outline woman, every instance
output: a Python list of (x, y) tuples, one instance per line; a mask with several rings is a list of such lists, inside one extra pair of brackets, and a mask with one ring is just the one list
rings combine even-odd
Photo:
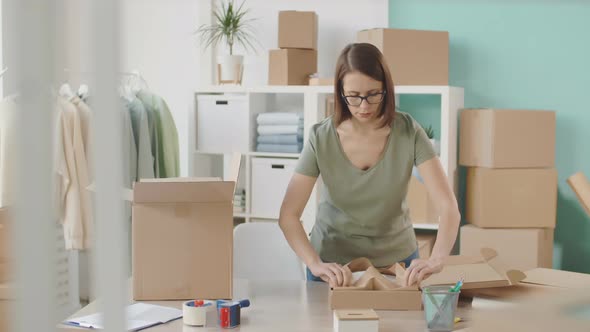
[[(330, 283), (331, 287), (344, 285), (345, 272), (343, 265), (355, 258), (368, 257), (376, 267), (386, 267), (398, 262), (404, 262), (408, 267), (402, 281), (408, 285), (418, 283), (430, 275), (441, 271), (443, 259), (449, 255), (456, 239), (460, 218), (456, 200), (439, 160), (423, 129), (410, 115), (395, 111), (395, 95), (391, 76), (380, 51), (370, 43), (349, 44), (341, 53), (336, 66), (334, 115), (313, 126), (285, 195), (281, 208), (279, 224), (290, 246), (306, 265), (308, 280), (322, 280)], [(415, 164), (441, 216), (437, 238), (430, 259), (418, 259), (417, 243), (405, 199), (412, 170)], [(324, 184), (315, 222), (309, 241), (300, 221), (302, 212), (320, 173)]]

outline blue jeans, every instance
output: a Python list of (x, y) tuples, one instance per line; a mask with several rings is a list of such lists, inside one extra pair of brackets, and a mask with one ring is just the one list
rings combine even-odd
[[(406, 267), (410, 266), (411, 261), (417, 258), (419, 258), (419, 251), (417, 248), (417, 250), (405, 259), (400, 262), (404, 263)], [(310, 270), (306, 266), (306, 276), (308, 281), (324, 281), (319, 277), (317, 277), (312, 274)]]

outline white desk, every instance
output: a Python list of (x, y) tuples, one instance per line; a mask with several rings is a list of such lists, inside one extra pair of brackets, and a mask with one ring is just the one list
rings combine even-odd
[[(243, 309), (241, 317), (241, 325), (233, 330), (248, 331), (314, 331), (333, 332), (333, 313), (329, 306), (328, 297), (329, 289), (328, 285), (322, 282), (286, 281), (272, 281), (264, 282), (256, 281), (234, 280), (234, 300), (246, 298), (251, 301), (250, 307)], [(412, 332), (419, 331), (426, 331), (426, 326), (422, 311), (377, 311), (380, 318), (380, 331)], [(182, 319), (144, 330), (148, 332), (173, 332), (228, 331), (218, 326), (216, 312), (212, 311), (208, 314), (206, 327), (190, 327), (183, 324)], [(97, 304), (92, 302), (71, 317), (77, 317), (94, 313), (97, 309)], [(165, 301), (163, 302), (145, 302), (181, 308), (183, 301)], [(469, 319), (469, 307), (460, 307), (457, 313), (459, 317)], [(59, 331), (80, 331), (80, 329), (69, 327), (62, 327)], [(468, 322), (457, 324), (456, 329), (463, 329)]]

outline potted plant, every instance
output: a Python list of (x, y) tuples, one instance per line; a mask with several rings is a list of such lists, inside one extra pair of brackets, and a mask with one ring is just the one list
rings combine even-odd
[(433, 146), (433, 147), (437, 154), (440, 154), (440, 147), (438, 143), (434, 137), (434, 130), (432, 127), (432, 125), (430, 125), (426, 128), (423, 127), (423, 128), (427, 136), (431, 142)]
[(211, 25), (201, 25), (196, 33), (200, 35), (201, 44), (206, 48), (211, 46), (215, 47), (219, 43), (223, 41), (229, 50), (229, 55), (217, 55), (217, 70), (219, 83), (241, 83), (241, 78), (243, 70), (243, 55), (234, 55), (234, 46), (238, 45), (242, 46), (246, 50), (250, 49), (256, 51), (255, 43), (258, 43), (253, 35), (254, 30), (250, 23), (255, 20), (246, 17), (250, 10), (244, 8), (244, 0), (238, 7), (234, 0), (228, 0), (227, 2), (223, 2), (213, 11), (214, 21)]

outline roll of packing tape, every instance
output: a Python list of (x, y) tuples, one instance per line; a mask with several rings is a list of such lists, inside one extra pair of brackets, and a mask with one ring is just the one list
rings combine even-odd
[(183, 320), (184, 324), (194, 326), (206, 326), (206, 318), (208, 310), (214, 310), (216, 304), (212, 301), (202, 300), (197, 300), (193, 301), (188, 301), (183, 304)]
[(236, 327), (240, 325), (241, 315), (241, 308), (239, 302), (227, 302), (218, 304), (218, 309), (219, 321), (220, 327), (225, 328), (232, 328)]
[(238, 301), (231, 301), (217, 300), (218, 321), (221, 328), (233, 328), (238, 326), (241, 322), (241, 308), (250, 307), (250, 301), (246, 299)]

